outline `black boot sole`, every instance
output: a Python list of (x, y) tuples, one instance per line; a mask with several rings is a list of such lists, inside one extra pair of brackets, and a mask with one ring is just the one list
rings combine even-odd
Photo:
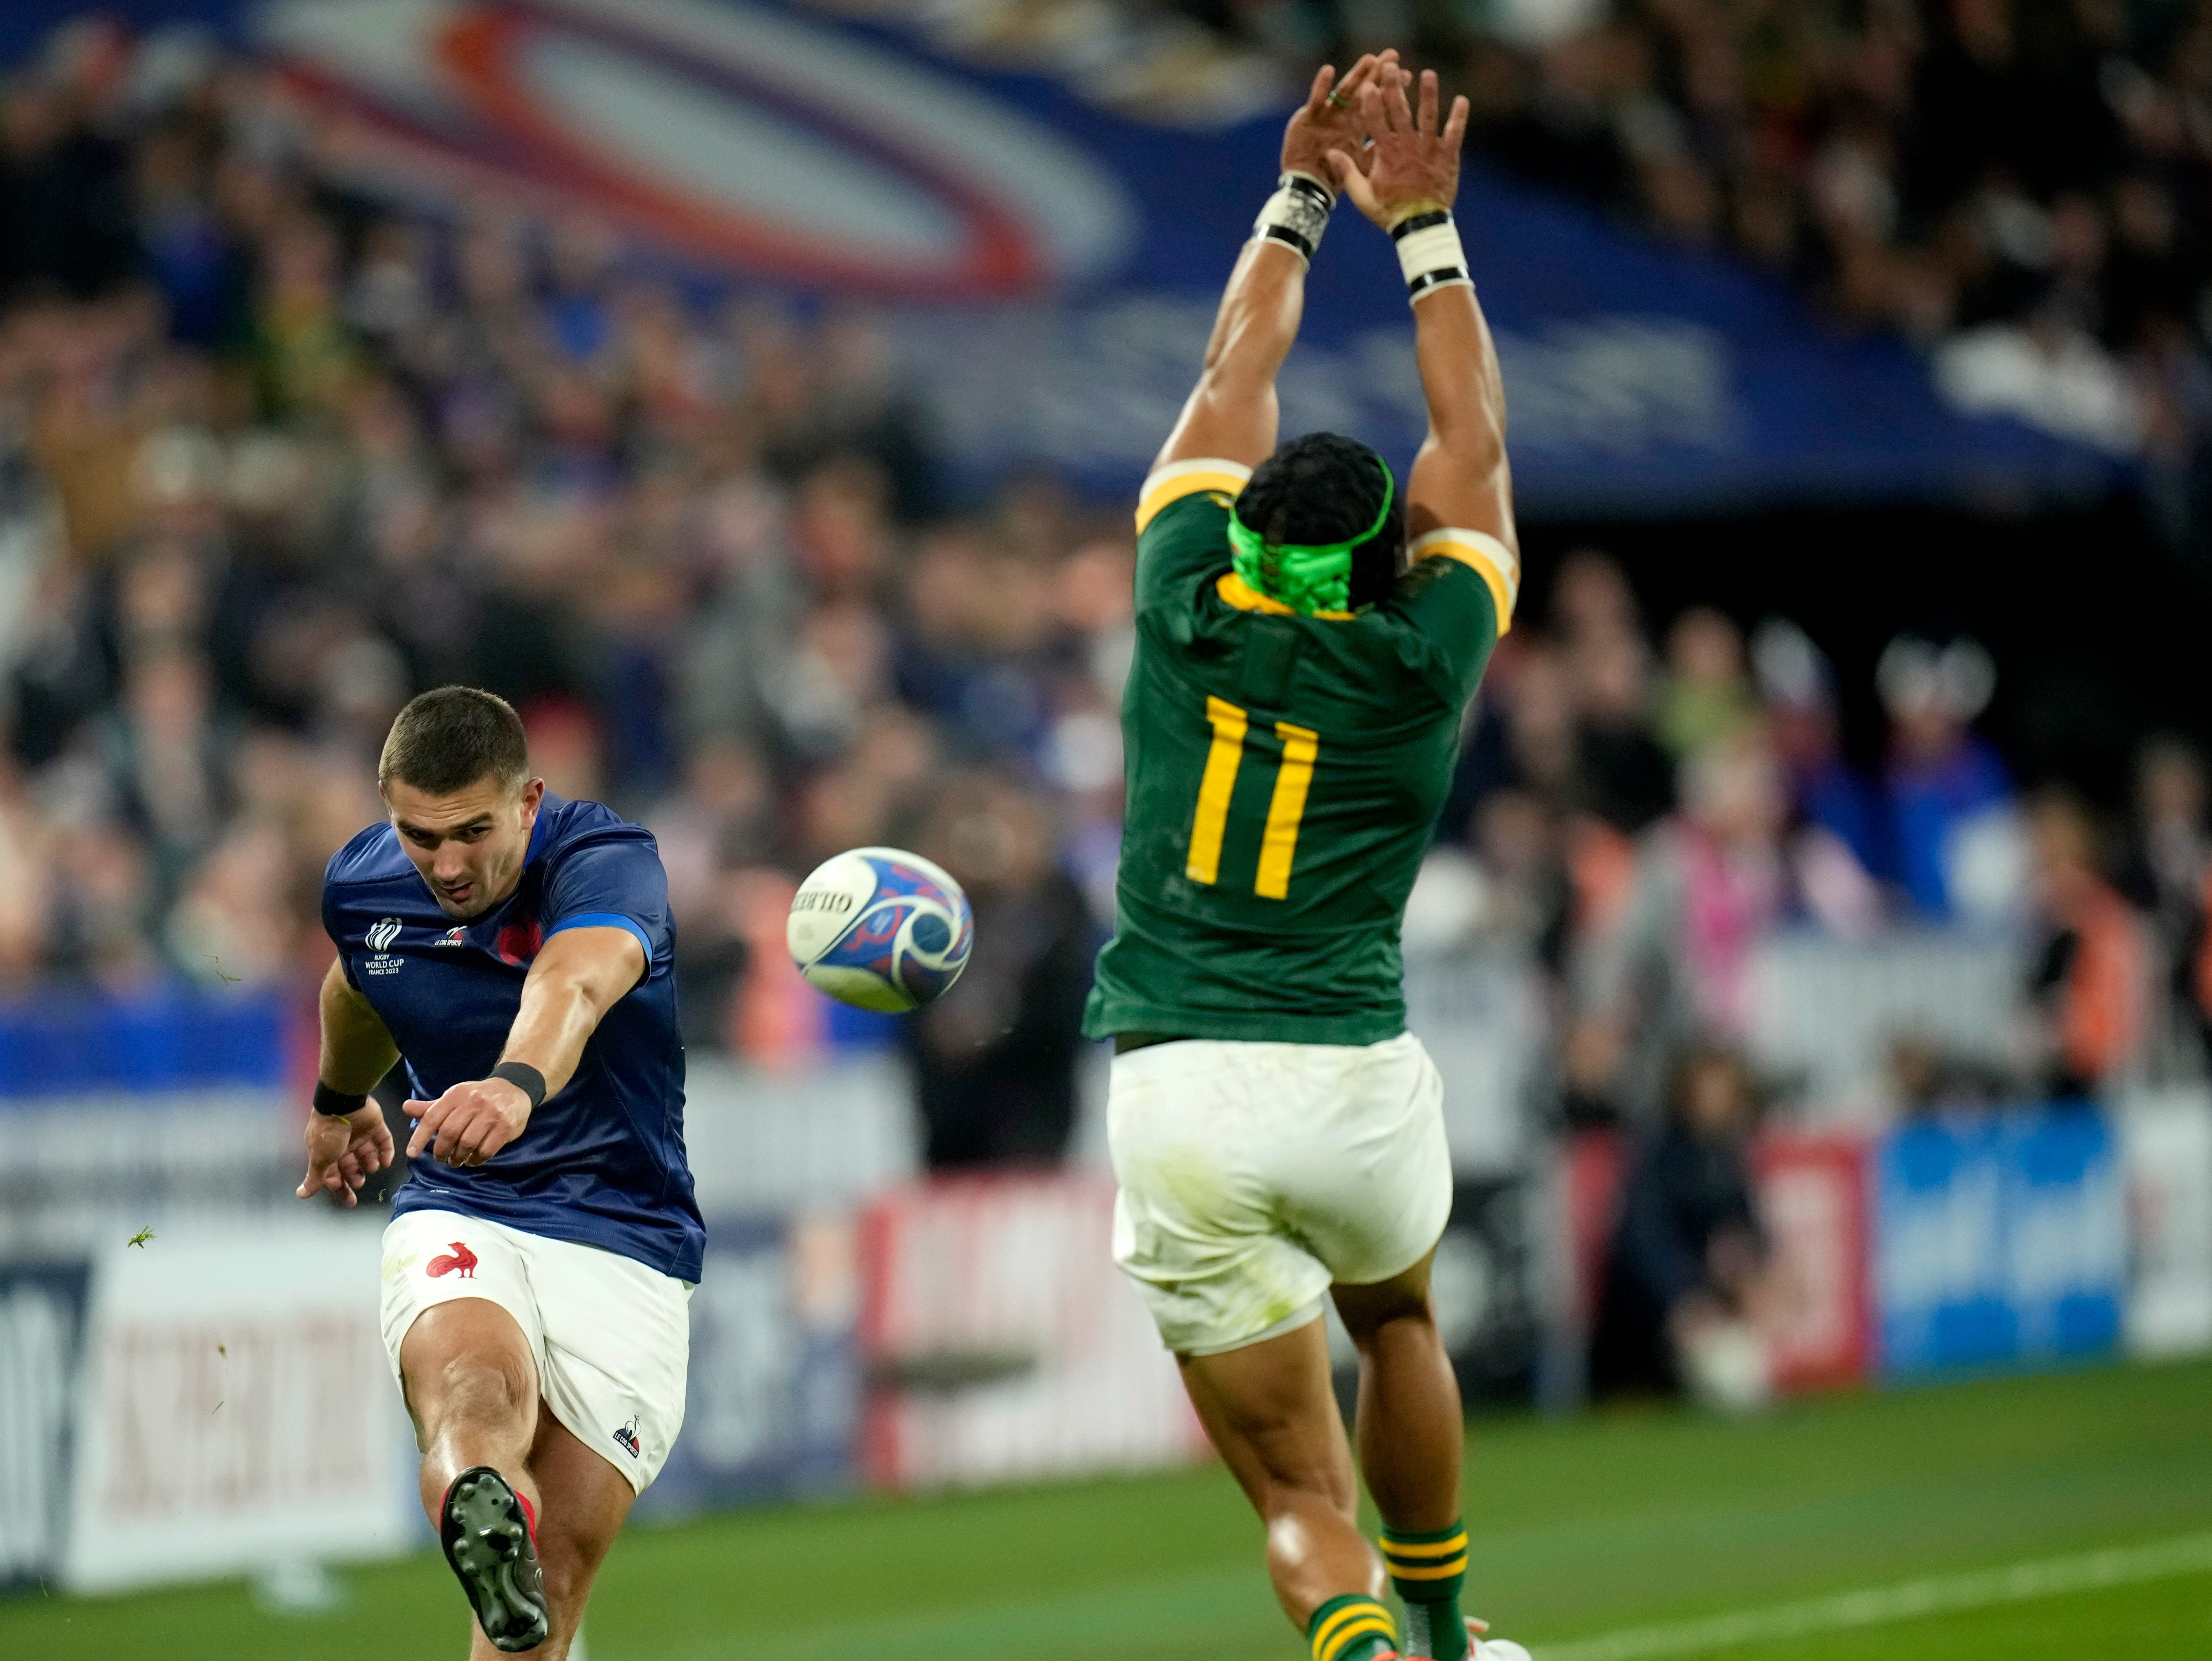
[(537, 1649), (550, 1635), (550, 1616), (541, 1571), (520, 1500), (505, 1480), (489, 1468), (476, 1467), (462, 1473), (447, 1491), (441, 1529), (441, 1545), (487, 1638), (503, 1653)]

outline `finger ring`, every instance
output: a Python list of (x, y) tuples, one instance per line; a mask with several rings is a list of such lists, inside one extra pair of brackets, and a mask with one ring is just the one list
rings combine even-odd
[(1348, 106), (1348, 101), (1340, 88), (1333, 91), (1328, 94), (1326, 100), (1332, 107), (1343, 108)]

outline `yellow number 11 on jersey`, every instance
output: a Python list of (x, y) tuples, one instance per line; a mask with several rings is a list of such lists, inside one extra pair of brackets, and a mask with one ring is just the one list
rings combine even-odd
[[(1248, 712), (1218, 697), (1208, 697), (1206, 712), (1213, 735), (1200, 785), (1185, 871), (1190, 880), (1210, 885), (1216, 882), (1230, 806), (1249, 728)], [(1297, 839), (1318, 752), (1318, 733), (1287, 722), (1277, 722), (1274, 732), (1283, 744), (1283, 756), (1268, 810), (1254, 889), (1261, 898), (1286, 898)]]

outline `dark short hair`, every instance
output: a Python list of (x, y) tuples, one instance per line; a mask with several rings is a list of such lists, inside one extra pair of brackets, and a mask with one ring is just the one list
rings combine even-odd
[(380, 756), (378, 776), (380, 789), (396, 781), (430, 795), (448, 795), (467, 788), (489, 776), (509, 792), (520, 791), (530, 778), (526, 738), (521, 720), (507, 701), (479, 689), (454, 685), (423, 692), (407, 703), (395, 719)]
[[(1384, 500), (1385, 476), (1381, 459), (1371, 447), (1358, 441), (1331, 433), (1315, 431), (1286, 443), (1255, 469), (1236, 502), (1239, 520), (1276, 545), (1325, 545), (1358, 536), (1373, 521)], [(1405, 519), (1402, 489), (1393, 488), (1390, 511), (1380, 532), (1352, 551), (1350, 599), (1355, 609), (1386, 599), (1404, 567)]]

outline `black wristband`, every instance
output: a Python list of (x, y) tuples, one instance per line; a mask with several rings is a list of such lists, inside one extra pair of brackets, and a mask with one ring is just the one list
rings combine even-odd
[(1431, 210), (1411, 216), (1390, 228), (1389, 234), (1394, 240), (1401, 240), (1406, 237), (1420, 230), (1452, 222), (1452, 215), (1447, 210)]
[(547, 1094), (546, 1082), (542, 1073), (533, 1066), (519, 1062), (502, 1062), (495, 1067), (488, 1076), (514, 1084), (523, 1090), (528, 1098), (532, 1111), (541, 1105)]
[(346, 1092), (336, 1090), (319, 1080), (313, 1092), (313, 1106), (315, 1112), (327, 1116), (347, 1117), (360, 1110), (368, 1101), (368, 1094)]
[(1467, 283), (1471, 281), (1463, 268), (1448, 265), (1420, 275), (1407, 283), (1409, 299), (1416, 298), (1434, 287), (1451, 283)]

